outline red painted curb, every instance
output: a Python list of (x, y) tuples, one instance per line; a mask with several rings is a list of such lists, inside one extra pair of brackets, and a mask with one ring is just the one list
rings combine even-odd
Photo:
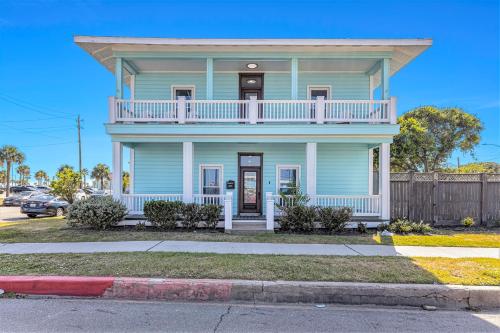
[(107, 289), (112, 287), (115, 277), (91, 277), (59, 276), (0, 276), (0, 288), (6, 292), (10, 292), (22, 294), (51, 295), (66, 296), (84, 296), (89, 297), (102, 296)]

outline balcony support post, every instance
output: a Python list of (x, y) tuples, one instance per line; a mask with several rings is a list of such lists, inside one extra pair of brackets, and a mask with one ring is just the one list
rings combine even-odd
[(381, 66), (381, 85), (382, 99), (384, 100), (388, 100), (390, 95), (389, 83), (390, 79), (390, 59), (386, 58), (385, 57), (382, 61)]
[(130, 111), (131, 115), (134, 115), (135, 111), (135, 101), (134, 103), (135, 97), (135, 73), (134, 75), (130, 75)]
[(293, 100), (297, 100), (298, 98), (298, 58), (296, 57), (292, 57), (291, 60), (291, 99)]
[(193, 142), (183, 142), (183, 200), (185, 203), (189, 203), (193, 202)]
[(317, 168), (317, 143), (306, 143), (306, 175), (307, 179), (306, 190), (306, 194), (311, 197), (316, 196), (316, 190)]
[(390, 143), (380, 143), (379, 154), (379, 193), (381, 200), (381, 218), (384, 220), (390, 220)]
[(322, 124), (324, 123), (325, 113), (325, 104), (324, 97), (322, 96), (318, 96), (315, 102), (315, 113), (316, 123), (318, 124)]
[(178, 115), (177, 114), (179, 124), (185, 124), (186, 120), (186, 104), (185, 97), (183, 96), (179, 96), (177, 101), (177, 105)]
[(373, 195), (373, 171), (373, 148), (370, 148), (368, 151), (368, 193), (369, 195)]
[(270, 231), (274, 231), (274, 201), (272, 192), (266, 192), (266, 230)]
[(257, 97), (255, 96), (251, 96), (249, 102), (249, 120), (250, 124), (255, 124), (257, 123), (258, 113), (258, 108)]
[(390, 109), (389, 120), (391, 124), (396, 124), (397, 122), (397, 98), (395, 97), (391, 97), (390, 100)]
[(119, 200), (121, 198), (122, 190), (122, 163), (123, 161), (122, 156), (123, 148), (121, 142), (112, 142), (112, 181), (111, 185), (112, 195), (115, 200)]
[(129, 167), (129, 194), (133, 194), (134, 193), (135, 173), (135, 150), (134, 148), (130, 148)]
[(213, 98), (213, 58), (210, 57), (206, 59), (206, 99), (208, 100), (212, 100)]
[(115, 66), (115, 70), (116, 90), (115, 96), (118, 100), (123, 98), (123, 62), (121, 57), (117, 57), (119, 58), (116, 58)]
[(112, 124), (116, 122), (116, 100), (114, 96), (109, 96), (108, 99), (108, 122)]

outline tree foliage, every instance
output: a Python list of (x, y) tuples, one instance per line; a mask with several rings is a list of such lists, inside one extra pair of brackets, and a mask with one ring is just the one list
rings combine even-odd
[(6, 164), (6, 175), (5, 179), (6, 189), (6, 195), (9, 196), (10, 192), (11, 167), (13, 163), (19, 164), (23, 163), (25, 159), (25, 155), (14, 146), (10, 145), (5, 145), (0, 148), (0, 164)]
[(424, 106), (413, 109), (398, 118), (398, 123), (401, 128), (399, 134), (394, 137), (394, 143), (391, 147), (391, 166), (394, 171), (421, 171), (428, 172), (440, 169), (455, 150), (459, 150), (464, 153), (473, 154), (475, 146), (480, 142), (480, 133), (483, 128), (481, 122), (476, 116), (469, 114), (458, 108), (439, 108), (432, 106)]
[(18, 173), (20, 181), (20, 185), (26, 185), (28, 182), (30, 178), (30, 167), (26, 165), (22, 164), (16, 168), (16, 172)]
[(81, 177), (79, 173), (75, 171), (71, 168), (63, 168), (61, 171), (57, 172), (55, 180), (51, 182), (52, 193), (63, 198), (65, 200), (72, 203), (75, 194), (79, 188)]
[(34, 176), (35, 178), (38, 182), (40, 184), (45, 182), (48, 181), (49, 178), (47, 173), (43, 170), (38, 170), (35, 174)]
[(110, 180), (110, 177), (111, 173), (109, 168), (106, 164), (100, 163), (93, 168), (91, 175), (92, 178), (94, 178), (100, 182), (101, 188), (102, 190), (104, 187), (104, 180)]
[(493, 162), (474, 162), (472, 163), (464, 164), (459, 167), (455, 168), (449, 167), (441, 169), (443, 172), (456, 173), (500, 173), (500, 164)]

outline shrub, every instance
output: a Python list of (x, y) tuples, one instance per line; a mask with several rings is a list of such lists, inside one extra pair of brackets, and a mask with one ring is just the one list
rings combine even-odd
[(367, 233), (367, 224), (362, 222), (359, 222), (357, 226), (357, 231), (362, 234)]
[(113, 226), (114, 226), (126, 216), (127, 212), (126, 207), (120, 202), (110, 197), (91, 197), (91, 198), (78, 201), (74, 203), (69, 207), (67, 216), (68, 224), (73, 227), (78, 226), (84, 226), (100, 230), (108, 229)]
[(414, 233), (425, 234), (429, 234), (431, 231), (432, 233), (432, 228), (429, 224), (423, 223), (423, 221), (418, 222), (420, 223), (412, 223), (412, 232)]
[(182, 208), (184, 204), (179, 201), (174, 201), (154, 200), (145, 202), (144, 207), (144, 214), (148, 221), (152, 222), (152, 225), (160, 228), (165, 230), (168, 229), (175, 229), (178, 216), (181, 212)]
[(472, 227), (475, 223), (474, 219), (471, 217), (467, 217), (465, 218), (461, 221), (461, 222), (464, 227), (468, 228)]
[(146, 226), (145, 222), (138, 222), (135, 226), (135, 231), (144, 231), (146, 230)]
[(342, 232), (352, 216), (352, 209), (349, 207), (317, 207), (317, 217), (322, 227), (326, 229), (329, 233), (336, 232)]
[(185, 204), (182, 210), (183, 218), (182, 223), (183, 227), (187, 228), (189, 230), (196, 228), (202, 220), (203, 216), (202, 206), (198, 204), (194, 203), (188, 203), (190, 204)]
[(215, 229), (219, 221), (219, 218), (222, 210), (222, 206), (218, 205), (211, 204), (203, 206), (203, 218), (206, 226), (211, 229)]
[(418, 223), (412, 222), (406, 219), (398, 219), (391, 222), (386, 228), (388, 231), (399, 234), (418, 233), (423, 234), (428, 233), (432, 231), (432, 227), (428, 224), (423, 223), (422, 221)]
[(314, 222), (317, 216), (315, 207), (302, 205), (297, 205), (295, 206), (281, 207), (282, 211), (282, 215), (280, 219), (280, 225), (283, 231), (303, 231), (307, 232), (312, 230), (314, 226)]

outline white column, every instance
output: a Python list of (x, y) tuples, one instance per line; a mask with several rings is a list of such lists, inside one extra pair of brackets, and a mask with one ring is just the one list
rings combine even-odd
[(193, 201), (193, 142), (183, 142), (183, 201), (189, 203)]
[(298, 59), (294, 56), (291, 60), (291, 99), (294, 100), (298, 99)]
[(373, 148), (372, 148), (368, 150), (368, 193), (369, 195), (373, 195)]
[(255, 124), (257, 123), (258, 115), (258, 110), (257, 97), (255, 96), (250, 96), (249, 107), (249, 120), (250, 124)]
[(135, 172), (135, 152), (134, 148), (130, 148), (129, 168), (129, 194), (133, 194), (134, 192)]
[(306, 143), (306, 171), (307, 179), (306, 194), (310, 196), (316, 195), (316, 186), (317, 154), (317, 143)]
[(225, 231), (229, 231), (232, 230), (232, 212), (233, 192), (231, 191), (227, 191), (224, 200), (224, 227)]
[(272, 192), (266, 192), (266, 230), (270, 231), (274, 231), (274, 201)]
[(116, 199), (120, 199), (122, 192), (122, 144), (119, 142), (112, 142), (112, 189), (111, 187), (113, 198)]
[(379, 151), (379, 170), (380, 188), (379, 193), (381, 197), (381, 218), (385, 220), (390, 220), (390, 143), (381, 143)]

